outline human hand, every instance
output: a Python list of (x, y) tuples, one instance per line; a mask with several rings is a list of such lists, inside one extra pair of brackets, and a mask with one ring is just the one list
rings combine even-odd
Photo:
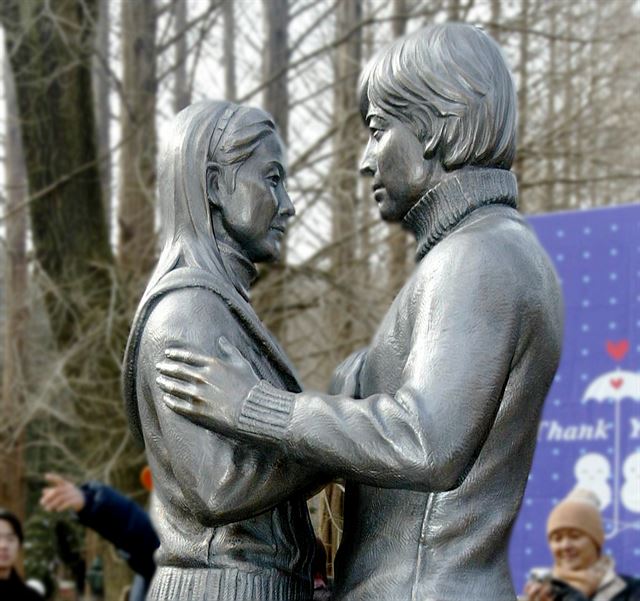
[(555, 595), (553, 594), (550, 582), (546, 581), (544, 582), (530, 581), (526, 583), (524, 591), (526, 600), (529, 601), (555, 601)]
[(228, 432), (234, 430), (241, 403), (259, 380), (252, 368), (236, 348), (232, 345), (222, 336), (218, 342), (221, 357), (203, 355), (187, 349), (168, 348), (165, 352), (165, 360), (155, 365), (160, 374), (156, 381), (162, 390), (166, 393), (163, 399), (166, 405), (177, 413), (207, 429), (219, 432)]
[(353, 353), (344, 360), (335, 370), (328, 390), (329, 394), (341, 394), (353, 398), (358, 398), (360, 392), (359, 387), (359, 375), (367, 356), (368, 346)]
[(47, 511), (61, 512), (70, 509), (76, 512), (80, 512), (85, 507), (85, 496), (81, 489), (72, 482), (57, 474), (51, 473), (47, 473), (44, 477), (48, 484), (43, 489), (39, 504)]

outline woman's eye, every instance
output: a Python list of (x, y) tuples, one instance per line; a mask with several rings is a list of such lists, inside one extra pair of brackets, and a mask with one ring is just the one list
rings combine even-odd
[(370, 135), (377, 141), (379, 141), (382, 136), (383, 132), (383, 130), (376, 128), (370, 128)]
[(281, 180), (280, 176), (276, 174), (269, 176), (268, 179), (273, 187), (277, 187), (279, 184)]

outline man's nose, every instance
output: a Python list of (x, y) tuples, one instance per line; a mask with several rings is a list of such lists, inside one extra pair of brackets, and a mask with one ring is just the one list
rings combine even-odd
[(364, 176), (374, 176), (376, 169), (376, 164), (374, 154), (373, 152), (371, 139), (369, 139), (361, 160), (359, 168), (360, 174)]

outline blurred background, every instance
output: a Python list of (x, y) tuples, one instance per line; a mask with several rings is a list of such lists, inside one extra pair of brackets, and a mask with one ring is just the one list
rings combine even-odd
[[(483, 27), (503, 48), (518, 86), (519, 140), (515, 169), (520, 184), (520, 210), (530, 215), (640, 202), (640, 2), (632, 0), (9, 0), (1, 4), (0, 150), (3, 161), (0, 228), (0, 504), (18, 513), (27, 523), (26, 573), (35, 577), (70, 578), (55, 532), (58, 521), (68, 523), (67, 547), (77, 548), (90, 567), (98, 556), (104, 565), (104, 599), (115, 600), (130, 577), (122, 560), (95, 535), (81, 530), (68, 516), (47, 514), (38, 507), (44, 472), (60, 472), (79, 482), (94, 479), (110, 484), (144, 505), (147, 494), (138, 477), (146, 459), (129, 437), (119, 386), (122, 355), (131, 319), (156, 256), (155, 161), (168, 121), (183, 107), (202, 98), (224, 98), (260, 106), (272, 113), (288, 146), (289, 192), (296, 206), (282, 263), (262, 268), (252, 296), (257, 312), (284, 346), (307, 386), (324, 390), (334, 367), (355, 348), (364, 346), (413, 265), (411, 241), (399, 227), (380, 223), (368, 182), (358, 176), (357, 167), (366, 136), (358, 115), (357, 80), (363, 65), (382, 45), (429, 22), (464, 21)], [(311, 501), (316, 527), (328, 550), (329, 568), (341, 531), (341, 485), (333, 485)], [(626, 333), (602, 334), (602, 345), (629, 339)], [(637, 354), (631, 350), (625, 370), (638, 372)], [(617, 223), (639, 223), (638, 213), (629, 213)], [(638, 227), (629, 236), (630, 249), (640, 239)], [(569, 231), (553, 222), (545, 232)], [(637, 403), (628, 403), (631, 419), (638, 414)], [(638, 270), (637, 252), (627, 261)], [(533, 537), (545, 534), (522, 526)], [(619, 292), (631, 298), (631, 287)]]

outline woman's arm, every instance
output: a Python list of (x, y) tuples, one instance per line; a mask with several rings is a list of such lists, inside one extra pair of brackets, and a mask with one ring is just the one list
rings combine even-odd
[(211, 292), (201, 289), (185, 289), (172, 292), (163, 297), (153, 309), (145, 326), (138, 355), (138, 376), (143, 382), (144, 398), (139, 394), (139, 403), (149, 403), (150, 415), (155, 415), (162, 438), (161, 442), (173, 473), (184, 495), (196, 513), (201, 513), (201, 519), (222, 522), (238, 521), (261, 513), (295, 494), (302, 494), (323, 482), (320, 470), (284, 456), (279, 449), (266, 445), (251, 446), (242, 441), (235, 441), (207, 430), (170, 410), (163, 401), (164, 393), (156, 382), (156, 363), (162, 359), (167, 345), (189, 345), (213, 356), (219, 352), (217, 341), (221, 334), (237, 345), (245, 344), (240, 328), (222, 300)]

